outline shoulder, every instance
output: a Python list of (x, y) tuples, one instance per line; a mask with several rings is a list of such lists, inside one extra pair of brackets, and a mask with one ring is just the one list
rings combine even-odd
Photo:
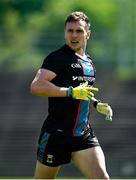
[(96, 70), (94, 62), (91, 57), (87, 52), (86, 54), (87, 58), (89, 62), (93, 68), (95, 73), (96, 73)]
[(58, 49), (54, 51), (52, 51), (49, 55), (48, 54), (46, 58), (54, 58), (52, 59), (64, 58), (65, 56), (65, 58), (71, 54), (72, 54), (71, 50), (66, 46), (68, 45), (64, 45)]
[(57, 75), (61, 70), (62, 72), (63, 68), (67, 66), (69, 59), (70, 59), (68, 54), (70, 53), (67, 53), (67, 49), (65, 45), (60, 48), (52, 52), (44, 58), (43, 64), (42, 64), (41, 68), (48, 69), (56, 73)]

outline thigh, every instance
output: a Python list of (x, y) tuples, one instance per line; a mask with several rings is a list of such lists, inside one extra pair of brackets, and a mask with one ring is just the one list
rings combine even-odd
[(38, 179), (54, 179), (56, 176), (60, 167), (60, 165), (67, 163), (69, 163), (71, 160), (71, 152), (68, 146), (66, 138), (59, 135), (50, 134), (46, 132), (43, 132), (39, 139), (39, 143), (37, 151), (37, 162), (35, 172), (35, 178)]
[(43, 164), (50, 167), (55, 167), (59, 166), (63, 164), (69, 163), (71, 160), (71, 151), (67, 143), (67, 139), (65, 137), (58, 135), (50, 134), (46, 132), (40, 137), (37, 153), (37, 160)]
[(86, 149), (78, 151), (72, 153), (72, 160), (73, 162), (82, 173), (88, 178), (103, 179), (107, 179), (109, 178), (106, 170), (105, 159), (104, 154), (100, 146), (95, 146), (97, 147), (93, 147)]
[(58, 172), (60, 167), (59, 166), (57, 167), (50, 167), (41, 163), (38, 161), (37, 160), (36, 166), (34, 178), (37, 179), (54, 179), (56, 176)]

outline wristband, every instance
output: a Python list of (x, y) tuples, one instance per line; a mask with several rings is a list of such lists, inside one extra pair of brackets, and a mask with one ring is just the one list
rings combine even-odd
[(73, 89), (73, 87), (71, 86), (69, 86), (68, 91), (68, 97), (72, 97)]
[(93, 106), (96, 108), (98, 103), (102, 101), (99, 100), (97, 100), (93, 102)]

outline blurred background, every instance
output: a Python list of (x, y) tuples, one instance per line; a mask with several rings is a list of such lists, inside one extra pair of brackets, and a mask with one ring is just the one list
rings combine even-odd
[[(97, 114), (94, 109), (91, 118), (91, 123), (103, 149), (106, 157), (107, 168), (111, 178), (132, 178), (136, 177), (136, 143), (135, 139), (136, 135), (136, 47), (136, 0), (89, 0), (49, 0), (1, 0), (0, 3), (0, 177), (32, 177), (34, 172), (36, 160), (36, 152), (37, 142), (41, 126), (47, 114), (47, 98), (39, 97), (35, 97), (30, 94), (30, 84), (33, 79), (45, 56), (52, 51), (64, 44), (64, 22), (67, 15), (73, 11), (84, 11), (90, 17), (92, 34), (91, 39), (88, 43), (87, 51), (90, 53), (95, 65), (97, 71), (96, 78), (96, 82), (95, 86), (100, 89), (100, 93), (97, 94), (97, 98), (109, 103), (113, 107), (114, 117), (112, 123), (105, 121), (104, 116)], [(62, 167), (59, 173), (59, 178), (84, 178), (73, 165), (73, 163)]]

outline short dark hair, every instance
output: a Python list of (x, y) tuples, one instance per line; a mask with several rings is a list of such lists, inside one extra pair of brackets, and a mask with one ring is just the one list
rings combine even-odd
[(79, 11), (75, 11), (75, 12), (70, 13), (67, 17), (65, 21), (65, 27), (68, 22), (73, 22), (82, 20), (86, 22), (87, 28), (90, 29), (90, 21), (88, 17), (85, 13)]

